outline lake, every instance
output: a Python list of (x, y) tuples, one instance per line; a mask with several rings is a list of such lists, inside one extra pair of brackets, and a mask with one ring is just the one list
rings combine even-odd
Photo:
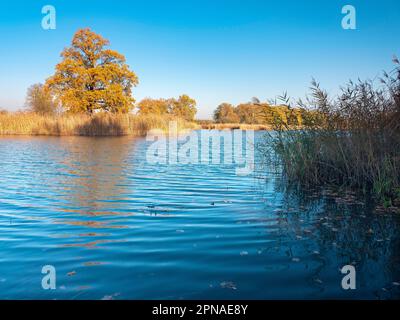
[[(256, 147), (255, 154), (255, 170), (246, 175), (238, 175), (235, 164), (168, 164), (152, 163), (147, 160), (146, 153), (151, 143), (144, 138), (122, 137), (99, 138), (87, 137), (0, 137), (0, 299), (335, 299), (400, 299), (400, 215), (376, 210), (371, 203), (351, 193), (341, 197), (334, 191), (315, 191), (300, 195), (283, 190), (279, 172), (268, 169)], [(351, 264), (355, 266), (357, 289), (345, 291), (341, 285), (342, 278), (341, 267)], [(47, 265), (55, 266), (56, 274), (56, 290), (42, 289), (42, 268)], [(255, 142), (262, 140), (263, 132), (255, 132)]]

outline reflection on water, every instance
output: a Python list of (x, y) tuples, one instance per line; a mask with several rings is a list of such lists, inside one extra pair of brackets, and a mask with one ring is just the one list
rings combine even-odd
[[(343, 194), (330, 190), (302, 195), (282, 191), (278, 177), (261, 166), (251, 176), (236, 176), (234, 165), (156, 165), (147, 163), (145, 157), (148, 141), (128, 137), (108, 138), (66, 137), (59, 138), (15, 137), (0, 139), (0, 169), (0, 299), (134, 299), (205, 298), (209, 299), (278, 298), (320, 299), (325, 298), (353, 298), (391, 299), (400, 297), (400, 259), (399, 214), (374, 210), (370, 203), (354, 194)], [(341, 287), (341, 267), (352, 263), (357, 269), (357, 290), (344, 291)], [(57, 270), (57, 290), (49, 291), (41, 289), (41, 267), (52, 264)]]

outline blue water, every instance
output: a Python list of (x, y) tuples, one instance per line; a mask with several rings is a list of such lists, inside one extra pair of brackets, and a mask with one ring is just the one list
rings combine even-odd
[[(341, 198), (335, 193), (313, 193), (301, 196), (282, 191), (279, 173), (269, 171), (256, 152), (256, 171), (248, 176), (237, 176), (234, 164), (182, 165), (150, 164), (145, 156), (149, 143), (143, 138), (120, 137), (106, 138), (73, 137), (0, 137), (0, 299), (333, 299), (394, 299), (400, 297), (400, 215), (376, 210), (366, 201), (349, 194)], [(340, 268), (348, 264), (355, 265), (357, 290), (342, 290)], [(56, 269), (56, 290), (42, 289), (42, 268), (50, 264)], [(263, 133), (257, 133), (258, 140)]]

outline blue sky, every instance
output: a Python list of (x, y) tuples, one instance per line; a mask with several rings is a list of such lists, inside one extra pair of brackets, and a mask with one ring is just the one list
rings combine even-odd
[[(130, 67), (138, 75), (140, 84), (132, 91), (136, 101), (146, 97), (171, 97), (186, 93), (198, 101), (198, 118), (209, 118), (218, 104), (222, 102), (239, 103), (249, 101), (254, 95), (263, 100), (275, 97), (285, 91), (294, 97), (305, 97), (312, 76), (320, 81), (323, 87), (333, 93), (349, 79), (377, 78), (382, 70), (390, 70), (392, 66), (391, 59), (394, 54), (400, 55), (400, 2), (396, 0), (353, 0), (255, 1), (251, 0), (153, 1), (74, 1), (22, 1), (2, 2), (0, 10), (0, 108), (15, 109), (23, 106), (27, 87), (34, 83), (43, 82), (52, 74), (62, 49), (69, 44), (75, 31), (80, 28), (89, 27), (110, 40), (112, 48), (124, 54)], [(348, 3), (357, 9), (357, 30), (344, 30), (341, 26), (341, 8)], [(43, 30), (41, 26), (41, 8), (48, 4), (55, 6), (57, 13), (57, 30)]]

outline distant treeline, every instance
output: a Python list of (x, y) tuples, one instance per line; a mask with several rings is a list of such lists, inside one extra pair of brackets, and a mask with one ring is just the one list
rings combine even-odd
[(188, 96), (184, 94), (177, 99), (173, 98), (166, 99), (162, 98), (158, 99), (146, 98), (140, 101), (136, 106), (139, 114), (142, 115), (170, 115), (181, 118), (188, 121), (192, 121), (197, 113), (196, 105), (196, 101)]
[(237, 105), (236, 107), (228, 103), (221, 103), (214, 112), (214, 121), (218, 123), (230, 123), (270, 125), (280, 122), (291, 125), (300, 126), (306, 109), (295, 108), (291, 108), (285, 105), (274, 106), (267, 103), (258, 103), (250, 102)]

